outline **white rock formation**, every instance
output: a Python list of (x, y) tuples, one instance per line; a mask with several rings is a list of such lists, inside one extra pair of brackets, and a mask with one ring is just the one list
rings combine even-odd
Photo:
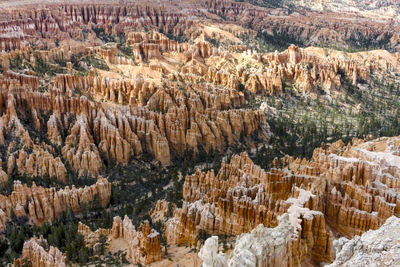
[(234, 250), (231, 254), (228, 262), (228, 266), (233, 267), (276, 266), (289, 266), (288, 262), (291, 258), (290, 239), (295, 238), (297, 233), (295, 228), (289, 219), (289, 214), (284, 214), (281, 218), (278, 226), (274, 228), (269, 228), (265, 227), (261, 224), (254, 229), (250, 233), (242, 234), (236, 241)]
[(293, 266), (292, 246), (298, 241), (299, 230), (301, 230), (300, 217), (312, 219), (312, 215), (321, 215), (320, 211), (314, 211), (304, 207), (307, 202), (314, 196), (311, 192), (300, 188), (295, 188), (299, 193), (297, 198), (290, 198), (285, 201), (291, 205), (286, 212), (278, 218), (279, 222), (278, 226), (271, 228), (265, 227), (261, 224), (259, 225), (249, 233), (241, 234), (236, 240), (235, 247), (227, 261), (222, 253), (217, 255), (218, 249), (218, 238), (214, 236), (206, 240), (204, 247), (199, 251), (199, 256), (203, 261), (203, 267), (215, 267), (219, 266), (240, 267), (288, 266)]
[(218, 237), (216, 236), (212, 236), (206, 240), (204, 245), (201, 249), (198, 255), (203, 261), (202, 267), (225, 267), (226, 265), (226, 261), (225, 254), (221, 252), (219, 254), (218, 251)]
[(371, 230), (365, 233), (361, 236), (355, 236), (351, 241), (343, 237), (333, 242), (336, 249), (336, 260), (331, 264), (324, 267), (346, 267), (367, 266), (371, 267), (390, 266), (400, 266), (400, 235), (398, 234), (400, 231), (400, 218), (393, 216), (387, 219), (386, 223), (376, 230)]

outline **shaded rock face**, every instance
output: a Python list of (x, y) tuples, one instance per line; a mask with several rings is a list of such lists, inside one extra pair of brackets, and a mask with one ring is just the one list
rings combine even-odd
[(32, 267), (67, 267), (67, 259), (65, 255), (57, 248), (50, 246), (49, 249), (45, 249), (42, 245), (48, 247), (46, 240), (42, 238), (38, 239), (35, 237), (29, 240), (24, 242), (22, 253), (22, 259), (18, 259), (14, 261), (14, 266), (19, 267), (25, 266), (25, 261), (28, 261)]
[[(399, 203), (396, 192), (399, 178), (399, 166), (400, 136), (369, 141), (354, 139), (352, 143), (346, 146), (341, 141), (331, 144), (326, 144), (315, 150), (311, 160), (297, 159), (287, 156), (280, 160), (286, 169), (272, 169), (268, 172), (253, 164), (246, 154), (233, 157), (230, 163), (223, 163), (217, 175), (212, 172), (205, 173), (199, 171), (185, 179), (183, 190), (184, 203), (182, 208), (175, 210), (174, 216), (165, 223), (165, 238), (169, 244), (182, 244), (186, 242), (196, 243), (199, 235), (202, 231), (212, 235), (237, 235), (248, 233), (238, 237), (234, 250), (224, 264), (228, 266), (253, 266), (256, 262), (262, 266), (298, 266), (305, 260), (312, 260), (316, 262), (328, 262), (334, 259), (332, 230), (337, 235), (351, 237), (379, 227), (391, 216), (398, 216)], [(202, 252), (201, 258), (207, 262), (213, 262), (217, 254), (206, 255)]]
[(96, 184), (82, 188), (68, 187), (58, 191), (54, 188), (48, 188), (38, 187), (33, 183), (32, 187), (27, 187), (26, 185), (22, 185), (19, 181), (15, 181), (14, 186), (14, 191), (8, 196), (0, 195), (0, 229), (4, 229), (10, 217), (13, 209), (17, 217), (27, 216), (31, 222), (38, 225), (46, 221), (50, 221), (59, 216), (64, 211), (68, 209), (72, 209), (74, 213), (78, 213), (82, 211), (82, 206), (90, 203), (97, 199), (98, 201), (97, 205), (101, 207), (106, 207), (110, 201), (111, 191), (111, 185), (106, 179), (99, 177)]
[(106, 236), (110, 242), (113, 240), (121, 238), (127, 243), (127, 247), (123, 248), (127, 250), (127, 259), (134, 264), (149, 264), (161, 260), (160, 234), (151, 228), (149, 222), (147, 221), (140, 225), (137, 230), (135, 228), (130, 219), (126, 215), (123, 220), (118, 216), (114, 217), (113, 224), (111, 229), (98, 229), (94, 232), (91, 231), (89, 227), (81, 223), (78, 226), (78, 232), (84, 236), (86, 244), (91, 247), (92, 247), (98, 242), (100, 235)]

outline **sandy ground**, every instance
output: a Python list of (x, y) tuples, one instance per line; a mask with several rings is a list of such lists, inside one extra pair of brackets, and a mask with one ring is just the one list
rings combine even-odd
[(123, 238), (119, 238), (111, 241), (109, 245), (108, 251), (112, 251), (110, 252), (115, 253), (119, 251), (125, 251), (128, 246), (128, 244)]
[[(184, 246), (180, 247), (176, 246), (171, 246), (168, 250), (168, 255), (166, 256), (164, 255), (161, 261), (156, 262), (145, 266), (156, 267), (201, 267), (202, 261), (197, 257), (198, 252), (190, 252), (191, 248), (187, 248)], [(109, 246), (108, 251), (115, 253), (119, 251), (126, 251), (128, 244), (123, 238), (119, 238), (112, 241)], [(136, 265), (132, 264), (128, 264), (123, 266), (136, 267)], [(164, 249), (162, 246), (162, 251), (164, 254)]]
[[(202, 263), (202, 262), (199, 257), (198, 259), (197, 253), (199, 252), (190, 252), (191, 248), (181, 247), (177, 247), (173, 246), (175, 247), (170, 247), (168, 251), (169, 256), (164, 256), (161, 261), (151, 264), (148, 266), (155, 267), (200, 267)], [(167, 259), (170, 258), (174, 260), (172, 261)]]

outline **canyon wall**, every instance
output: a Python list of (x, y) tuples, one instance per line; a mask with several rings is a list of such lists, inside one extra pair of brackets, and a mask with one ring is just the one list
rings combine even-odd
[[(31, 223), (38, 225), (46, 221), (50, 221), (59, 216), (64, 211), (70, 209), (75, 213), (81, 212), (84, 205), (89, 208), (93, 205), (99, 206), (104, 208), (109, 204), (111, 193), (111, 185), (106, 179), (99, 177), (96, 184), (82, 188), (68, 187), (58, 191), (54, 188), (45, 188), (38, 186), (33, 183), (31, 187), (22, 184), (18, 181), (14, 181), (14, 191), (8, 196), (0, 195), (0, 229), (4, 229), (8, 220), (10, 220), (13, 211), (17, 217), (27, 217)], [(98, 204), (93, 202), (98, 200)]]

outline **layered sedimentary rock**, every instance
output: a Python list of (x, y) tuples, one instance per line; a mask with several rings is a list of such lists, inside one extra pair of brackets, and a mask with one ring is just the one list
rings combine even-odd
[[(318, 210), (322, 203), (318, 191), (324, 189), (324, 182), (318, 179), (294, 175), (275, 169), (268, 173), (252, 163), (248, 155), (244, 153), (239, 156), (234, 156), (229, 164), (223, 163), (216, 177), (212, 171), (207, 173), (198, 172), (191, 176), (187, 176), (183, 188), (184, 203), (182, 208), (175, 210), (174, 217), (165, 223), (165, 239), (172, 244), (182, 244), (186, 242), (196, 242), (198, 234), (203, 231), (209, 234), (224, 235), (238, 235), (249, 232), (260, 224), (270, 227), (283, 227), (278, 219), (280, 215), (287, 213), (293, 229), (292, 233), (287, 235), (287, 242), (283, 247), (288, 250), (287, 257), (288, 266), (298, 265), (310, 255), (318, 261), (328, 260), (332, 258), (331, 244), (332, 240), (332, 234), (325, 225), (324, 214)], [(267, 259), (264, 264), (274, 264), (279, 258), (278, 254), (276, 259)], [(301, 188), (308, 188), (309, 192)], [(291, 237), (296, 234), (296, 238)]]
[[(213, 261), (219, 262), (219, 266), (226, 266), (235, 267), (244, 266), (248, 267), (255, 266), (299, 266), (300, 264), (297, 253), (301, 255), (302, 251), (298, 251), (297, 242), (299, 235), (293, 223), (290, 219), (290, 215), (286, 214), (280, 218), (280, 222), (278, 226), (274, 228), (267, 228), (260, 224), (249, 233), (243, 234), (237, 238), (234, 249), (231, 253), (228, 258), (223, 254), (220, 253), (217, 257), (213, 256)], [(213, 237), (206, 240), (209, 241)], [(201, 259), (201, 255), (199, 252), (199, 256)]]
[(22, 253), (22, 259), (18, 259), (14, 261), (14, 266), (18, 267), (21, 266), (26, 266), (26, 263), (33, 267), (67, 267), (67, 259), (65, 255), (58, 249), (52, 246), (47, 249), (44, 247), (48, 247), (47, 241), (42, 238), (38, 239), (35, 237), (29, 240), (24, 242)]
[(34, 146), (32, 153), (28, 155), (28, 153), (24, 150), (20, 150), (13, 153), (8, 157), (7, 168), (7, 173), (12, 173), (16, 170), (19, 174), (26, 175), (36, 177), (48, 176), (62, 182), (67, 182), (67, 173), (66, 169), (64, 165), (59, 157), (54, 158), (54, 156), (47, 151), (40, 147)]
[[(279, 160), (275, 160), (275, 166), (283, 165), (284, 169), (272, 169), (266, 172), (254, 164), (245, 153), (231, 158), (230, 163), (222, 163), (221, 168), (216, 176), (212, 171), (206, 173), (198, 171), (193, 175), (186, 177), (183, 189), (184, 207), (174, 210), (174, 216), (165, 223), (165, 237), (168, 243), (173, 244), (195, 243), (202, 232), (214, 235), (237, 235), (248, 233), (238, 238), (234, 250), (224, 264), (228, 266), (253, 266), (257, 262), (264, 266), (278, 266), (283, 262), (284, 266), (297, 266), (310, 259), (315, 262), (328, 262), (334, 258), (332, 243), (334, 234), (349, 237), (361, 234), (371, 229), (377, 229), (391, 216), (398, 216), (399, 204), (397, 197), (399, 174), (399, 166), (400, 136), (369, 141), (354, 139), (351, 144), (346, 145), (341, 141), (331, 144), (324, 144), (315, 150), (311, 160), (297, 159), (287, 156)], [(205, 255), (203, 251), (201, 257), (208, 262), (216, 256)], [(265, 238), (272, 236), (277, 238)]]
[[(366, 54), (363, 64), (360, 64), (359, 59), (348, 58), (346, 59), (340, 55), (324, 55), (317, 49), (303, 49), (293, 45), (285, 51), (280, 53), (259, 54), (252, 51), (245, 51), (239, 58), (239, 64), (233, 64), (225, 60), (219, 60), (221, 67), (217, 65), (209, 69), (204, 77), (207, 81), (223, 85), (229, 88), (238, 88), (241, 83), (252, 93), (258, 94), (262, 93), (272, 95), (283, 95), (285, 87), (292, 83), (294, 88), (301, 92), (316, 92), (317, 88), (324, 90), (328, 94), (333, 94), (343, 89), (343, 80), (351, 80), (354, 85), (360, 82), (368, 81), (371, 70), (377, 70), (383, 67), (372, 60), (368, 61)], [(376, 55), (375, 60), (380, 57)]]
[(156, 32), (147, 33), (143, 32), (132, 32), (128, 34), (127, 44), (133, 46), (133, 53), (134, 57), (138, 60), (151, 59), (155, 59), (160, 58), (161, 52), (173, 52), (184, 53), (186, 62), (197, 57), (203, 58), (207, 58), (213, 55), (218, 54), (218, 50), (212, 47), (210, 43), (204, 42), (199, 42), (194, 45), (190, 45), (187, 43), (179, 43), (166, 37), (166, 36), (160, 33)]
[[(205, 61), (212, 57), (222, 58), (209, 43), (201, 42), (191, 45), (174, 41), (159, 33), (134, 32), (127, 35), (129, 44), (144, 43), (158, 44), (160, 52), (191, 53), (188, 65), (181, 74), (175, 72), (169, 76), (154, 80), (137, 75), (134, 79), (123, 79), (99, 75), (93, 68), (86, 76), (79, 74), (58, 74), (46, 87), (47, 93), (38, 92), (38, 81), (24, 76), (18, 80), (12, 72), (0, 76), (0, 81), (4, 81), (2, 88), (3, 116), (3, 144), (14, 143), (19, 150), (6, 153), (3, 157), (11, 162), (7, 171), (32, 176), (49, 176), (65, 182), (69, 168), (80, 176), (88, 175), (93, 176), (100, 174), (102, 170), (112, 162), (126, 164), (145, 153), (150, 154), (164, 165), (169, 165), (172, 151), (174, 155), (182, 156), (189, 152), (195, 155), (200, 151), (222, 150), (229, 146), (242, 141), (243, 136), (256, 137), (260, 140), (268, 140), (268, 127), (264, 113), (260, 111), (247, 109), (244, 94), (239, 89), (238, 81), (233, 82), (214, 77), (210, 81), (215, 84), (201, 84), (197, 82), (207, 76)], [(81, 49), (70, 47), (67, 54), (67, 58), (76, 53), (98, 53), (112, 64), (122, 63), (115, 58), (117, 48), (110, 46), (110, 50), (99, 48)], [(12, 140), (15, 130), (24, 142), (24, 151), (19, 148), (20, 144)], [(151, 65), (153, 70), (163, 72), (168, 67)], [(27, 53), (21, 53), (22, 60), (30, 60)], [(45, 54), (41, 56), (52, 58), (56, 63), (57, 56)], [(109, 105), (103, 101), (112, 102), (120, 105)], [(54, 156), (59, 149), (61, 149), (61, 155)], [(39, 134), (45, 129), (47, 134)], [(84, 95), (79, 98), (77, 92)], [(253, 138), (246, 138), (251, 143)], [(53, 52), (58, 55), (58, 50)]]
[[(45, 188), (36, 186), (34, 182), (31, 187), (22, 184), (18, 181), (14, 181), (14, 191), (8, 196), (0, 195), (0, 209), (1, 221), (0, 229), (4, 229), (6, 223), (11, 217), (13, 211), (17, 217), (28, 217), (30, 222), (38, 225), (46, 221), (50, 221), (59, 216), (64, 211), (71, 209), (75, 213), (81, 212), (83, 206), (89, 207), (91, 205), (95, 205), (101, 207), (106, 207), (110, 201), (111, 191), (111, 185), (106, 179), (99, 177), (96, 184), (82, 188), (68, 187), (58, 191), (54, 188)], [(96, 199), (99, 203), (93, 203)]]
[[(43, 109), (55, 113), (48, 120), (47, 125), (49, 138), (52, 144), (58, 146), (62, 145), (63, 156), (74, 170), (96, 175), (102, 167), (99, 152), (103, 152), (107, 159), (114, 159), (118, 162), (126, 164), (133, 157), (140, 156), (143, 151), (149, 152), (164, 164), (168, 164), (170, 159), (169, 152), (170, 148), (180, 154), (189, 149), (197, 151), (199, 146), (203, 146), (207, 152), (211, 146), (214, 150), (220, 150), (224, 147), (238, 141), (242, 132), (247, 134), (258, 133), (261, 138), (267, 138), (268, 130), (264, 114), (262, 112), (243, 109), (218, 111), (218, 109), (229, 108), (239, 105), (236, 99), (241, 99), (239, 94), (230, 96), (218, 91), (213, 95), (200, 91), (193, 91), (192, 98), (187, 105), (181, 102), (182, 92), (174, 88), (167, 90), (161, 88), (148, 99), (147, 107), (151, 109), (160, 109), (167, 112), (161, 114), (152, 112), (145, 108), (136, 107), (141, 104), (135, 102), (141, 97), (134, 97), (135, 92), (147, 90), (140, 85), (134, 85), (130, 91), (125, 91), (126, 99), (136, 99), (131, 109), (111, 109), (106, 110), (100, 105), (95, 105), (85, 98), (68, 100), (61, 97), (60, 101), (66, 101), (66, 103), (55, 102), (54, 105), (41, 105), (37, 103), (21, 102), (31, 94), (29, 91), (21, 95), (15, 95), (17, 108), (19, 103), (31, 105), (36, 109)], [(81, 89), (79, 85), (75, 84), (69, 85), (68, 79), (74, 79), (79, 77), (64, 76), (62, 83), (60, 75), (56, 81), (56, 85), (62, 86), (62, 91), (72, 88)], [(84, 81), (77, 84), (93, 84), (99, 86), (82, 88), (101, 92), (101, 85), (106, 82), (97, 82), (96, 78), (94, 80)], [(51, 97), (47, 96), (35, 95), (43, 103), (52, 101)], [(79, 112), (79, 116), (65, 114), (64, 110), (72, 113)], [(200, 100), (198, 94), (205, 99), (205, 107)], [(94, 137), (89, 129), (89, 125), (93, 125)], [(89, 161), (97, 162), (91, 166), (87, 166)], [(112, 88), (119, 89), (111, 83)], [(122, 117), (123, 112), (129, 116)], [(221, 104), (221, 97), (225, 99)], [(68, 135), (63, 138), (63, 133)], [(71, 123), (71, 119), (77, 122)], [(43, 126), (39, 123), (38, 128)], [(115, 115), (118, 119), (114, 120)]]
[[(92, 47), (86, 47), (81, 43), (42, 50), (38, 55), (56, 65), (59, 59), (71, 60), (78, 55), (86, 54), (103, 58), (113, 67), (108, 73), (91, 69), (87, 76), (77, 73), (70, 62), (67, 74), (59, 74), (52, 78), (49, 84), (41, 82), (39, 87), (36, 76), (17, 75), (9, 71), (2, 75), (3, 100), (8, 116), (4, 117), (5, 138), (12, 136), (15, 118), (23, 125), (17, 125), (18, 131), (29, 149), (4, 155), (3, 160), (18, 161), (21, 167), (13, 168), (11, 163), (7, 174), (13, 171), (30, 176), (49, 176), (65, 182), (69, 170), (81, 176), (96, 176), (112, 163), (128, 164), (132, 160), (148, 153), (164, 165), (170, 164), (172, 157), (218, 150), (222, 151), (227, 147), (245, 141), (251, 144), (256, 139), (264, 141), (268, 139), (269, 132), (264, 113), (257, 110), (249, 110), (245, 96), (254, 93), (287, 96), (286, 88), (289, 84), (299, 91), (316, 93), (321, 89), (330, 94), (341, 95), (344, 81), (349, 79), (354, 85), (369, 79), (371, 71), (397, 70), (399, 65), (394, 55), (387, 60), (380, 56), (367, 61), (363, 56), (345, 58), (341, 55), (325, 55), (293, 46), (281, 53), (260, 54), (253, 51), (236, 52), (223, 49), (199, 39), (192, 43), (169, 39), (171, 29), (184, 22), (176, 20), (176, 24), (163, 34), (155, 31), (145, 32), (130, 32), (137, 21), (125, 26), (123, 20), (113, 18), (103, 19), (113, 13), (117, 18), (123, 13), (128, 22), (131, 10), (109, 9), (99, 10), (95, 7), (89, 7), (82, 19), (76, 19), (82, 11), (73, 6), (68, 6), (76, 15), (68, 26), (73, 28), (92, 23), (99, 24), (91, 30), (84, 27), (86, 41), (93, 33), (120, 34), (125, 27), (126, 45), (133, 47), (133, 57), (150, 60), (150, 64), (141, 61), (138, 69), (130, 57), (122, 54), (117, 44), (110, 44), (100, 47), (101, 42), (94, 42)], [(25, 63), (34, 64), (37, 58), (31, 58), (32, 48), (28, 47), (18, 52)], [(189, 36), (201, 25), (185, 21)], [(47, 129), (47, 135), (37, 138), (33, 132)], [(53, 15), (71, 12), (56, 7)], [(13, 51), (3, 56), (5, 61), (18, 53)], [(111, 21), (116, 28), (111, 29), (103, 26)], [(35, 123), (33, 128), (26, 123), (30, 118)], [(208, 8), (218, 8), (223, 3), (216, 3)], [(61, 155), (54, 156), (57, 149), (61, 149)], [(156, 21), (161, 18), (156, 15), (150, 18)], [(14, 106), (15, 114), (10, 115), (13, 108), (8, 106)], [(103, 13), (101, 20), (96, 12)], [(70, 30), (59, 27), (61, 32)], [(181, 37), (181, 31), (173, 32)], [(34, 153), (29, 152), (32, 143)], [(49, 146), (43, 145), (42, 138)], [(22, 112), (28, 108), (31, 112)]]
[[(109, 2), (105, 5), (101, 4), (97, 5), (83, 5), (78, 3), (75, 5), (49, 5), (51, 12), (44, 8), (34, 10), (34, 12), (26, 8), (20, 8), (18, 12), (12, 13), (4, 11), (2, 15), (5, 19), (0, 26), (0, 49), (5, 50), (20, 49), (26, 47), (38, 37), (44, 40), (42, 47), (46, 46), (51, 48), (56, 46), (58, 42), (66, 41), (71, 39), (78, 40), (82, 40), (86, 37), (88, 31), (84, 25), (93, 25), (93, 28), (101, 29), (108, 33), (119, 33), (123, 32), (125, 28), (134, 28), (155, 27), (166, 32), (170, 32), (173, 30), (177, 33), (183, 30), (183, 26), (191, 24), (190, 19), (184, 20), (185, 15), (174, 10), (169, 10), (166, 12), (160, 7), (152, 5), (117, 5)], [(97, 38), (95, 35), (90, 38)]]
[(370, 229), (377, 229), (389, 216), (399, 215), (399, 201), (396, 193), (398, 189), (399, 170), (397, 163), (399, 159), (398, 153), (399, 147), (399, 137), (383, 138), (367, 142), (355, 139), (352, 146), (339, 141), (330, 145), (325, 145), (321, 148), (315, 150), (311, 161), (307, 161), (298, 159), (286, 158), (289, 167), (292, 171), (306, 175), (315, 175), (325, 177), (327, 181), (327, 185), (325, 193), (325, 213), (329, 222), (343, 235), (349, 237), (361, 234)]
[(114, 240), (121, 239), (126, 243), (125, 249), (127, 250), (127, 257), (130, 262), (134, 264), (149, 264), (153, 262), (161, 260), (161, 254), (160, 237), (158, 232), (151, 228), (149, 222), (147, 221), (140, 225), (137, 230), (135, 228), (130, 219), (126, 215), (123, 220), (118, 216), (114, 217), (113, 224), (111, 229), (97, 229), (95, 232), (91, 231), (89, 227), (81, 223), (78, 226), (78, 232), (84, 236), (86, 244), (92, 248), (99, 240), (101, 234), (107, 237), (110, 243)]
[[(390, 18), (377, 20), (366, 17), (364, 12), (369, 12), (372, 4), (368, 2), (369, 8), (356, 11), (355, 9), (347, 9), (334, 12), (315, 12), (297, 7), (296, 12), (292, 12), (293, 10), (282, 8), (278, 9), (274, 8), (266, 8), (233, 1), (208, 0), (203, 3), (208, 10), (236, 23), (240, 25), (251, 25), (253, 29), (258, 30), (264, 38), (272, 40), (285, 40), (289, 43), (296, 43), (305, 46), (334, 46), (367, 48), (381, 47), (385, 44), (389, 49), (398, 50), (399, 36), (396, 31), (397, 25), (393, 25)], [(316, 8), (315, 0), (312, 4), (312, 8)], [(302, 4), (310, 1), (301, 1)], [(354, 1), (348, 5), (354, 5)]]
[[(155, 28), (163, 32), (179, 36), (186, 34), (193, 38), (197, 36), (197, 31), (188, 29), (199, 20), (207, 20), (201, 11), (207, 10), (237, 24), (246, 26), (261, 32), (271, 39), (283, 39), (287, 42), (308, 45), (329, 45), (362, 47), (363, 45), (382, 47), (386, 46), (391, 49), (395, 49), (399, 47), (398, 25), (390, 21), (390, 16), (378, 20), (371, 21), (364, 9), (354, 10), (340, 10), (340, 12), (315, 12), (299, 9), (294, 12), (284, 8), (280, 9), (260, 7), (235, 1), (217, 0), (181, 1), (178, 6), (173, 2), (164, 3), (162, 7), (148, 2), (142, 3), (117, 4), (109, 1), (99, 4), (84, 4), (80, 3), (65, 5), (48, 4), (43, 8), (37, 8), (32, 12), (29, 5), (19, 6), (16, 12), (12, 13), (4, 10), (1, 15), (5, 18), (0, 26), (0, 50), (10, 50), (24, 48), (39, 38), (45, 39), (39, 47), (55, 48), (59, 42), (71, 40), (82, 40), (89, 37), (93, 40), (97, 37), (90, 28), (102, 29), (107, 33), (121, 33), (130, 29)], [(390, 10), (383, 9), (387, 14)]]
[[(291, 98), (296, 92), (314, 95), (322, 90), (332, 98), (343, 95), (344, 90), (368, 81), (374, 72), (399, 72), (400, 55), (383, 51), (348, 53), (316, 48), (303, 49), (293, 45), (281, 53), (260, 53), (245, 44), (247, 40), (264, 40), (280, 47), (290, 43), (384, 48), (395, 50), (399, 47), (398, 25), (384, 19), (374, 24), (356, 15), (319, 13), (302, 10), (270, 9), (233, 1), (207, 0), (197, 1), (163, 2), (161, 7), (149, 3), (55, 4), (47, 4), (33, 9), (18, 7), (10, 13), (0, 9), (0, 50), (7, 51), (0, 55), (0, 182), (6, 182), (9, 176), (48, 177), (64, 184), (73, 176), (96, 176), (119, 164), (126, 165), (145, 154), (167, 166), (175, 158), (198, 156), (211, 151), (223, 152), (226, 148), (242, 143), (253, 147), (268, 140), (269, 129), (265, 112), (254, 108), (253, 94), (263, 94)], [(265, 171), (254, 165), (246, 154), (234, 157), (230, 163), (223, 163), (218, 174), (198, 172), (186, 178), (183, 189), (184, 202), (182, 209), (172, 208), (165, 202), (159, 202), (151, 213), (152, 219), (165, 222), (165, 239), (170, 244), (196, 244), (200, 234), (240, 236), (232, 254), (226, 260), (216, 254), (217, 240), (213, 238), (205, 244), (200, 256), (207, 265), (251, 266), (255, 264), (297, 266), (307, 260), (326, 262), (333, 259), (332, 233), (349, 237), (377, 228), (389, 217), (399, 213), (397, 194), (398, 175), (397, 142), (394, 138), (370, 143), (356, 140), (349, 147), (339, 143), (326, 145), (316, 150), (311, 160), (284, 158), (281, 162), (284, 168)], [(4, 227), (14, 209), (16, 216), (27, 216), (36, 224), (53, 219), (69, 207), (78, 212), (98, 194), (103, 208), (110, 200), (110, 185), (104, 181), (84, 189), (67, 188), (60, 191), (33, 186), (29, 188), (18, 183), (10, 196), (0, 196), (0, 228)], [(146, 222), (136, 231), (127, 217), (122, 221), (118, 216), (111, 229), (100, 229), (94, 233), (84, 225), (79, 226), (89, 246), (95, 246), (100, 234), (106, 235), (111, 241), (119, 239), (126, 243), (131, 263), (147, 264), (160, 259), (160, 238)]]
[(338, 12), (342, 12), (351, 10), (355, 12), (359, 13), (367, 17), (390, 18), (398, 18), (397, 12), (398, 10), (398, 2), (394, 0), (395, 1), (390, 1), (382, 2), (377, 0), (369, 1), (344, 1), (339, 3), (334, 1), (307, 1), (288, 0), (284, 3), (310, 8), (314, 10), (324, 11), (325, 10), (330, 10)]
[[(218, 250), (218, 240), (216, 236), (207, 239), (205, 244), (198, 255), (203, 261), (203, 266), (293, 266), (297, 265), (290, 261), (290, 255), (292, 251), (290, 240), (296, 237), (295, 231), (287, 216), (281, 219), (281, 222), (277, 228), (266, 228), (260, 225), (249, 233), (241, 235), (236, 241), (235, 248), (228, 258), (222, 253), (216, 254)], [(371, 230), (365, 233), (361, 236), (356, 236), (349, 240), (343, 237), (333, 242), (336, 249), (336, 259), (332, 264), (324, 265), (331, 267), (341, 266), (345, 267), (356, 266), (396, 266), (400, 264), (399, 250), (398, 245), (399, 241), (396, 235), (392, 235), (400, 229), (400, 219), (392, 215), (378, 230)]]

